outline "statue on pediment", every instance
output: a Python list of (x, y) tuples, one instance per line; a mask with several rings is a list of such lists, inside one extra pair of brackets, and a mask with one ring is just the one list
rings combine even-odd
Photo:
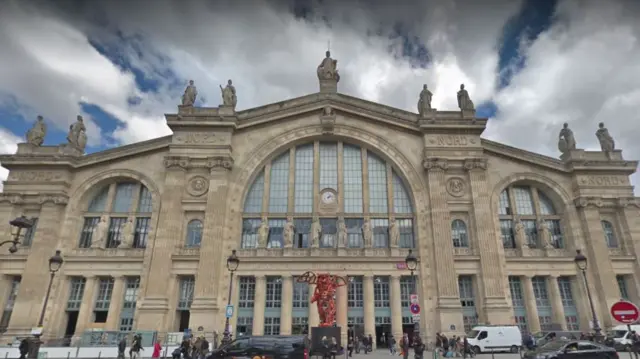
[(86, 145), (87, 141), (86, 132), (86, 128), (82, 116), (78, 115), (75, 123), (70, 126), (67, 138), (68, 143), (74, 148), (84, 152)]
[(40, 146), (43, 144), (45, 136), (47, 131), (47, 127), (42, 116), (38, 116), (36, 122), (31, 129), (28, 130), (26, 135), (27, 143), (36, 146)]
[(458, 91), (457, 96), (458, 105), (461, 111), (471, 111), (475, 110), (474, 104), (470, 98), (470, 97), (466, 89), (464, 84), (460, 84), (460, 90)]
[(611, 154), (615, 148), (615, 142), (613, 138), (609, 133), (607, 128), (605, 127), (603, 122), (599, 123), (599, 128), (596, 132), (596, 136), (600, 144), (602, 151), (606, 153), (607, 158), (611, 159)]
[(361, 229), (363, 237), (364, 245), (365, 248), (371, 248), (373, 243), (373, 234), (371, 224), (369, 219), (364, 219), (364, 222)]
[(237, 104), (237, 97), (236, 90), (232, 83), (232, 80), (229, 79), (227, 85), (223, 88), (220, 84), (220, 88), (222, 93), (223, 106), (230, 107), (234, 109), (236, 109), (235, 108)]
[(119, 248), (132, 248), (134, 243), (135, 230), (134, 223), (134, 218), (128, 218), (122, 225), (119, 235), (120, 236), (119, 240), (120, 240)]
[(313, 217), (311, 227), (311, 247), (314, 248), (318, 248), (322, 234), (322, 229), (318, 217)]
[(258, 248), (266, 248), (269, 235), (269, 229), (268, 222), (267, 217), (263, 218), (260, 226), (258, 230)]
[(317, 67), (317, 75), (320, 80), (329, 80), (333, 79), (338, 83), (340, 78), (339, 73), (337, 67), (337, 60), (331, 59), (330, 51), (326, 51), (326, 56)]
[(558, 149), (564, 154), (576, 149), (576, 142), (572, 130), (568, 128), (568, 123), (564, 123), (563, 127), (560, 132), (559, 135)]
[(431, 91), (429, 91), (426, 84), (424, 84), (423, 87), (422, 91), (420, 92), (418, 104), (418, 111), (421, 116), (424, 116), (428, 111), (432, 110), (431, 104), (433, 95)]
[(97, 224), (94, 228), (92, 235), (90, 248), (104, 248), (105, 243), (108, 235), (108, 220), (106, 216), (102, 216)]
[(389, 231), (390, 247), (395, 248), (399, 247), (400, 235), (399, 230), (396, 219), (392, 218), (390, 221), (389, 227)]
[(293, 223), (293, 218), (289, 216), (283, 230), (284, 243), (284, 247), (287, 248), (292, 248), (293, 246), (295, 227)]
[(348, 247), (348, 239), (347, 230), (344, 218), (340, 217), (338, 221), (338, 246), (341, 247)]
[(198, 92), (193, 80), (190, 80), (188, 85), (185, 90), (183, 95), (182, 96), (182, 106), (193, 106), (195, 103)]

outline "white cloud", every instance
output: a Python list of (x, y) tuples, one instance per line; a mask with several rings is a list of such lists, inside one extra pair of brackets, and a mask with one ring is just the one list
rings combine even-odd
[[(0, 154), (13, 153), (17, 152), (17, 145), (22, 139), (16, 136), (9, 131), (1, 127), (0, 128)], [(0, 193), (3, 189), (3, 182), (7, 179), (9, 171), (1, 167), (0, 168)]]
[[(496, 95), (495, 101), (500, 111), (496, 119), (492, 119), (487, 133), (496, 140), (556, 157), (560, 155), (557, 148), (558, 134), (563, 123), (567, 121), (574, 132), (579, 148), (590, 150), (600, 150), (595, 134), (598, 122), (604, 122), (626, 159), (640, 159), (640, 117), (637, 112), (640, 101), (640, 65), (636, 60), (640, 55), (640, 25), (634, 17), (640, 8), (637, 4), (622, 2), (602, 2), (597, 1), (569, 1), (559, 2), (556, 16), (558, 20), (550, 29), (526, 47), (527, 65), (522, 71), (515, 75), (509, 86)], [(640, 185), (638, 175), (632, 177), (636, 186)]]

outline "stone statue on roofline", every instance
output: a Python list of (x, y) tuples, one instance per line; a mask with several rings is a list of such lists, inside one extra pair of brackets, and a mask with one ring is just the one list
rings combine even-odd
[(317, 75), (320, 80), (329, 80), (334, 79), (337, 83), (341, 79), (337, 67), (337, 60), (331, 59), (330, 51), (326, 51), (326, 56), (317, 67)]
[(185, 90), (183, 95), (182, 96), (182, 106), (193, 106), (195, 103), (197, 96), (198, 92), (193, 80), (190, 80), (188, 85)]
[(43, 144), (46, 134), (47, 130), (47, 126), (42, 116), (38, 116), (36, 123), (32, 127), (32, 128), (27, 131), (26, 136), (27, 143), (36, 146), (40, 146)]
[(576, 143), (575, 138), (571, 129), (569, 128), (568, 123), (564, 123), (563, 127), (559, 133), (558, 148), (562, 154), (568, 153), (570, 151), (576, 149)]
[(223, 106), (230, 107), (234, 109), (236, 109), (235, 108), (237, 104), (237, 97), (236, 90), (232, 83), (232, 80), (229, 79), (227, 85), (223, 88), (220, 84), (220, 87), (222, 95), (223, 102)]
[(606, 155), (608, 159), (611, 159), (611, 155), (615, 148), (615, 142), (613, 138), (609, 133), (608, 128), (604, 127), (604, 123), (599, 123), (599, 128), (596, 132), (596, 136), (600, 144), (602, 150)]
[(431, 91), (429, 91), (426, 84), (424, 84), (423, 87), (422, 91), (420, 92), (418, 104), (418, 111), (421, 117), (428, 113), (428, 111), (432, 110), (431, 104), (433, 95)]
[(69, 131), (67, 137), (68, 144), (72, 147), (82, 152), (85, 150), (87, 141), (86, 131), (86, 127), (83, 121), (83, 116), (78, 115), (75, 123), (70, 126)]
[(461, 111), (474, 111), (475, 109), (474, 104), (470, 98), (470, 97), (466, 89), (464, 84), (460, 84), (460, 90), (458, 91), (457, 96), (458, 105)]

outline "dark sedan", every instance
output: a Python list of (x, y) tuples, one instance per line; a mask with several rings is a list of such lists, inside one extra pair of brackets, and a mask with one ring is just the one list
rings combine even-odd
[(615, 349), (592, 342), (579, 340), (555, 340), (524, 354), (524, 358), (529, 359), (618, 359), (618, 355)]

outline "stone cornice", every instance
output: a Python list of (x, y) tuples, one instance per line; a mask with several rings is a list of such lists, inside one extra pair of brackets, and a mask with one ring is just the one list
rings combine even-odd
[(46, 203), (51, 203), (57, 205), (65, 205), (69, 202), (69, 197), (65, 194), (56, 193), (35, 195), (28, 195), (13, 193), (0, 193), (0, 203), (9, 203), (13, 205), (32, 204), (37, 204), (42, 205)]
[(424, 159), (423, 160), (423, 166), (425, 170), (430, 171), (444, 171), (448, 170), (449, 166), (449, 163), (447, 159), (435, 158), (426, 158)]
[(516, 160), (559, 172), (566, 173), (570, 172), (565, 167), (564, 163), (559, 159), (543, 155), (517, 148), (506, 145), (485, 139), (481, 139), (484, 150), (489, 153), (508, 158), (512, 160)]
[(640, 199), (637, 197), (606, 198), (605, 197), (589, 196), (582, 196), (574, 199), (574, 203), (576, 207), (581, 208), (588, 208), (592, 207), (599, 208), (625, 208), (633, 206), (640, 208)]
[(464, 162), (463, 166), (465, 170), (470, 171), (477, 170), (481, 170), (483, 171), (487, 169), (487, 164), (488, 160), (485, 158), (471, 158), (473, 159), (468, 159), (464, 160)]
[(164, 164), (167, 169), (177, 169), (186, 170), (194, 168), (205, 168), (211, 170), (211, 171), (219, 169), (226, 170), (232, 170), (234, 163), (232, 156), (215, 156), (204, 158), (191, 158), (187, 156), (178, 156), (170, 155), (164, 157)]
[(57, 205), (67, 205), (69, 200), (69, 196), (62, 194), (43, 194), (45, 195), (40, 195), (38, 198), (38, 203), (42, 205), (42, 204), (51, 203)]

